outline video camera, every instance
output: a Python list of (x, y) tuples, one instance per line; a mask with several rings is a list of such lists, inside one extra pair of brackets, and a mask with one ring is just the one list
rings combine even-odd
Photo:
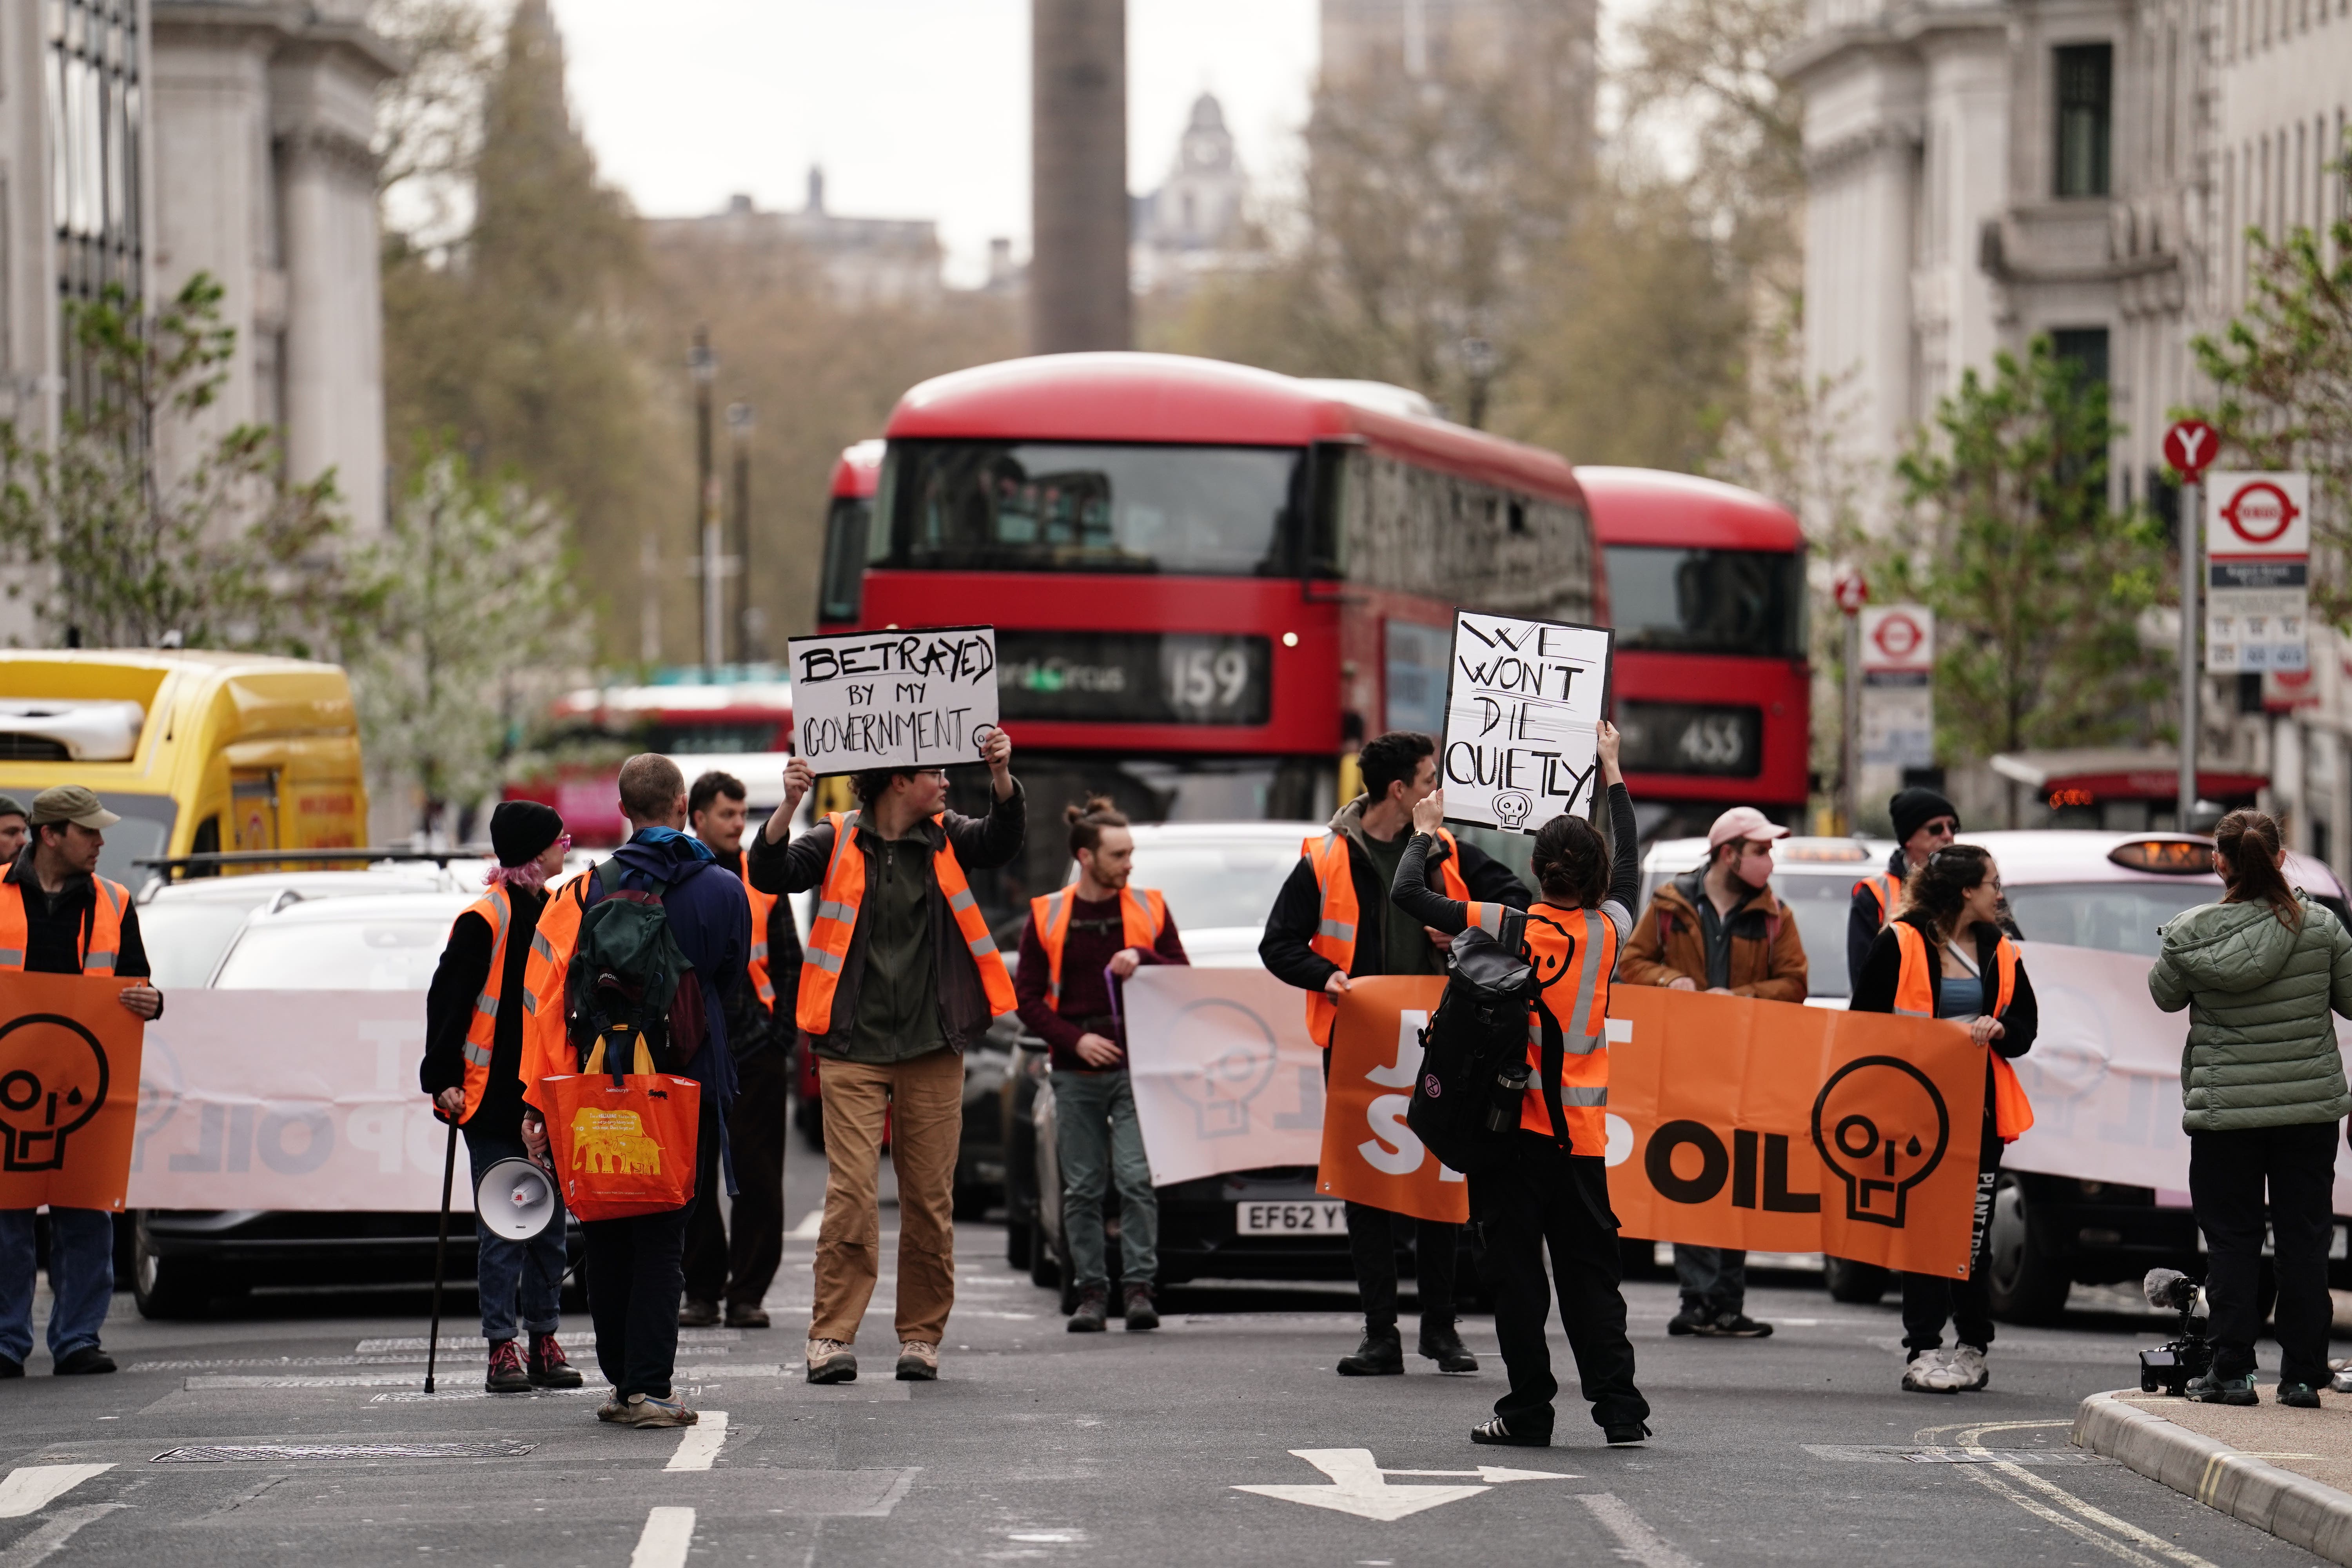
[(2210, 1317), (2202, 1286), (2178, 1270), (2158, 1268), (2147, 1272), (2143, 1283), (2144, 1295), (2151, 1306), (2180, 1313), (2178, 1337), (2155, 1349), (2139, 1352), (2142, 1393), (2162, 1392), (2177, 1397), (2185, 1395), (2189, 1380), (2208, 1374), (2212, 1359), (2211, 1342), (2196, 1331), (2192, 1319)]

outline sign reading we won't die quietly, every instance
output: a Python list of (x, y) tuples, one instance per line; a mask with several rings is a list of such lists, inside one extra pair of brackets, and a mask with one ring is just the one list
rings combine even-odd
[(976, 762), (999, 717), (995, 635), (990, 626), (891, 630), (793, 638), (789, 643), (796, 752), (819, 774), (852, 773), (879, 767), (932, 767)]
[(2208, 563), (2206, 668), (2211, 672), (2299, 670), (2307, 667), (2307, 602), (2310, 537), (2308, 474), (2294, 472), (2214, 472), (2205, 481), (2205, 538)]
[(1588, 811), (1598, 795), (1597, 731), (1606, 696), (1612, 638), (1610, 631), (1562, 623), (1458, 611), (1455, 618), (1439, 778), (1450, 820), (1533, 834), (1556, 816)]

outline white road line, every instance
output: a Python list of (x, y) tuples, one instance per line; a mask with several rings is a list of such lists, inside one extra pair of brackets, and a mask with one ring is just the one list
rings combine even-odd
[(85, 1526), (127, 1504), (103, 1503), (80, 1506), (58, 1511), (0, 1554), (0, 1568), (34, 1568), (64, 1547), (75, 1533)]
[(630, 1560), (630, 1568), (683, 1568), (690, 1548), (697, 1511), (691, 1507), (661, 1506), (652, 1509)]
[(26, 1517), (79, 1485), (115, 1467), (109, 1462), (23, 1467), (11, 1470), (0, 1483), (0, 1519)]
[(665, 1467), (666, 1471), (709, 1471), (725, 1444), (729, 1415), (724, 1411), (706, 1409), (700, 1412), (698, 1425), (684, 1430), (678, 1447)]
[(823, 1216), (823, 1209), (816, 1209), (810, 1212), (784, 1234), (788, 1238), (814, 1240), (819, 1237)]
[(1576, 1500), (1620, 1541), (1620, 1556), (1644, 1568), (1699, 1568), (1699, 1564), (1659, 1536), (1632, 1508), (1612, 1493), (1580, 1494)]
[[(2071, 1425), (2063, 1420), (1995, 1423), (1927, 1428), (1916, 1435), (1915, 1441), (1928, 1442), (1947, 1432), (1958, 1432), (1957, 1447), (1972, 1456), (1987, 1456), (1992, 1463), (1960, 1466), (1962, 1472), (1990, 1490), (2115, 1557), (2145, 1568), (2164, 1568), (2164, 1564), (2134, 1546), (2144, 1547), (2181, 1568), (2216, 1568), (2210, 1561), (2099, 1509), (2017, 1463), (1997, 1458), (2003, 1450), (1984, 1448), (1980, 1440), (1988, 1432)], [(1990, 1473), (1995, 1470), (2026, 1484), (2068, 1510), (2063, 1514)]]

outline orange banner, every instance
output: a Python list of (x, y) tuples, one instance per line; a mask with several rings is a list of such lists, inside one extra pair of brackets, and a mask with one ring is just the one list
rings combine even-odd
[(1318, 1192), (1422, 1219), (1463, 1223), (1470, 1216), (1464, 1176), (1443, 1166), (1405, 1124), (1405, 1113), (1423, 1058), (1418, 1036), (1444, 987), (1437, 977), (1380, 977), (1357, 980), (1339, 1002), (1326, 1089)]
[(110, 977), (0, 973), (0, 1209), (26, 1209), (47, 1205), (121, 1211), (137, 1121), (143, 1025), (118, 1003), (119, 992), (138, 982)]

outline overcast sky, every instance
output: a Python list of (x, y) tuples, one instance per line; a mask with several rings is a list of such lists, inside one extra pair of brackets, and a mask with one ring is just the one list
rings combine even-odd
[[(625, 190), (643, 215), (668, 216), (715, 211), (732, 193), (750, 193), (762, 208), (800, 207), (811, 163), (824, 166), (828, 208), (850, 216), (936, 218), (948, 252), (950, 280), (969, 285), (984, 277), (988, 238), (1008, 235), (1025, 257), (1029, 232), (1029, 0), (551, 0), (568, 49), (571, 102), (607, 179)], [(1317, 0), (1129, 0), (1129, 188), (1149, 192), (1165, 177), (1192, 100), (1203, 89), (1217, 93), (1253, 179), (1290, 180), (1317, 59)]]

